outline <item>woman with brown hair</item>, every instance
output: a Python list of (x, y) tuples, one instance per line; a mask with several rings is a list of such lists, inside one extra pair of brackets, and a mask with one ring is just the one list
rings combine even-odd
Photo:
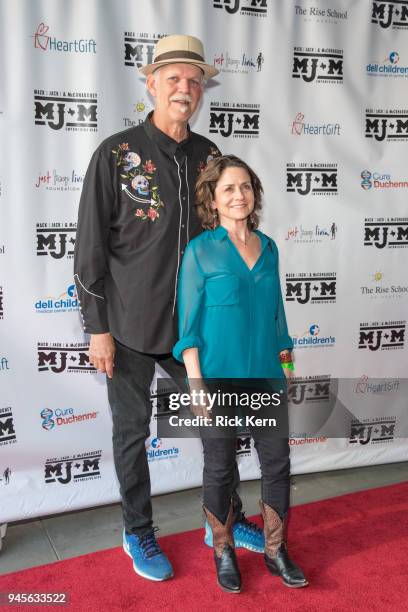
[[(178, 294), (179, 340), (173, 350), (175, 358), (184, 362), (191, 385), (205, 386), (205, 379), (244, 379), (283, 380), (293, 367), (291, 356), (292, 341), (288, 333), (278, 273), (278, 252), (274, 241), (258, 230), (263, 189), (259, 178), (247, 164), (235, 156), (229, 155), (213, 159), (202, 172), (196, 184), (196, 202), (198, 214), (206, 231), (189, 243), (184, 255), (179, 277)], [(202, 439), (204, 455), (203, 488), (204, 509), (207, 519), (206, 531), (212, 536), (218, 583), (226, 591), (236, 593), (241, 591), (241, 579), (235, 554), (233, 534), (234, 510), (231, 500), (233, 487), (236, 440), (234, 436), (223, 437), (203, 435)], [(261, 507), (264, 523), (266, 565), (273, 575), (279, 575), (288, 587), (302, 587), (308, 584), (302, 572), (289, 558), (285, 542), (284, 529), (289, 503), (289, 483), (290, 467), (288, 437), (263, 437), (256, 428), (250, 428), (261, 466)]]

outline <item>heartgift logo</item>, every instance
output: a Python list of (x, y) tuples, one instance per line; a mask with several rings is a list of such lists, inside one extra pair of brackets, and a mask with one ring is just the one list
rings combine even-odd
[(86, 39), (62, 40), (47, 35), (50, 27), (42, 22), (37, 26), (37, 30), (34, 34), (34, 47), (43, 51), (48, 51), (82, 53), (96, 53), (96, 41), (93, 39)]
[(34, 36), (34, 46), (45, 51), (47, 49), (50, 37), (47, 34), (49, 27), (43, 23), (40, 23), (37, 28), (37, 30)]
[(304, 121), (305, 117), (302, 112), (298, 112), (291, 124), (291, 134), (298, 136), (304, 135), (311, 136), (315, 135), (334, 136), (339, 136), (340, 134), (341, 127), (339, 123), (322, 123), (310, 122)]

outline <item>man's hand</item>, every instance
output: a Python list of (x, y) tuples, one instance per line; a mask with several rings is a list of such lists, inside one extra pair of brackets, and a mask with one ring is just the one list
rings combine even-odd
[(113, 374), (115, 347), (113, 338), (110, 333), (104, 333), (100, 334), (91, 334), (89, 354), (90, 363), (102, 373), (106, 372), (108, 377), (112, 378)]

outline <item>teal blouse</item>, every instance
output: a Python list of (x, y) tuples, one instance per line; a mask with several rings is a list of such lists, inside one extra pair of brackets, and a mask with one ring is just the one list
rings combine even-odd
[(202, 375), (206, 378), (285, 378), (278, 356), (281, 350), (294, 348), (288, 332), (280, 285), (278, 269), (278, 250), (273, 240), (256, 229), (261, 242), (261, 253), (254, 267), (250, 270), (231, 240), (225, 227), (219, 226), (214, 230), (206, 231), (191, 241), (186, 248), (179, 274), (178, 287), (178, 304), (179, 338), (173, 349), (173, 356), (183, 362), (182, 353), (186, 348), (198, 347)]

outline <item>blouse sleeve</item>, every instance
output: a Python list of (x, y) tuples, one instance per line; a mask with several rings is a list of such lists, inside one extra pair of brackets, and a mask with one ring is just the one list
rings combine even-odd
[(173, 356), (179, 361), (183, 362), (182, 354), (185, 349), (194, 348), (202, 349), (203, 344), (200, 334), (200, 323), (203, 301), (204, 287), (205, 283), (203, 274), (198, 263), (194, 250), (194, 246), (191, 242), (187, 247), (185, 251), (179, 273), (177, 295), (179, 340), (173, 348)]
[(278, 304), (275, 317), (278, 343), (278, 352), (285, 350), (293, 350), (293, 341), (289, 335), (284, 307), (279, 274), (279, 253), (276, 244), (272, 242), (275, 255), (276, 269), (278, 280)]

